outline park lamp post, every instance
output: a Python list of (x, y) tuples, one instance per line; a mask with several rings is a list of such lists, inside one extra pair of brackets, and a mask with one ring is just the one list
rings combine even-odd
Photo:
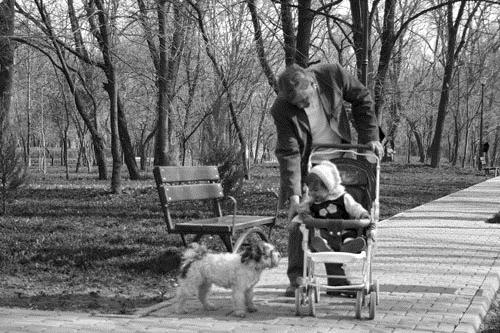
[(481, 99), (480, 118), (479, 139), (478, 155), (477, 163), (478, 161), (478, 170), (481, 171), (482, 169), (482, 164), (481, 160), (483, 148), (483, 123), (484, 103), (484, 87), (486, 82), (485, 78), (481, 78)]

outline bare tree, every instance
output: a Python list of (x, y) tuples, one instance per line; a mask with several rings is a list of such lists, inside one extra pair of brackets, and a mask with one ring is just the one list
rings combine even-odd
[[(174, 26), (170, 48), (170, 54), (167, 53), (167, 0), (158, 0), (157, 4), (158, 20), (158, 25), (159, 51), (153, 51), (153, 43), (148, 42), (154, 62), (157, 63), (158, 97), (158, 115), (155, 146), (155, 165), (173, 165), (178, 164), (178, 159), (177, 146), (174, 141), (175, 126), (173, 116), (172, 101), (175, 95), (175, 86), (181, 57), (184, 46), (186, 29), (185, 24), (185, 17), (183, 12), (184, 4), (179, 2), (173, 2), (173, 21)], [(154, 56), (158, 53), (158, 57)]]
[[(105, 9), (103, 0), (91, 0), (83, 2), (84, 4), (92, 34), (96, 38), (100, 50), (103, 56), (104, 63), (102, 67), (108, 82), (103, 85), (104, 89), (108, 94), (110, 101), (111, 150), (113, 155), (112, 188), (112, 192), (120, 192), (120, 183), (117, 179), (121, 172), (121, 158), (120, 143), (122, 149), (125, 162), (131, 179), (139, 179), (139, 174), (135, 160), (135, 155), (132, 145), (127, 125), (126, 115), (117, 84), (118, 75), (116, 68), (116, 59), (114, 48), (117, 38), (113, 24), (116, 14), (110, 11), (115, 11), (118, 6), (118, 1), (110, 1), (110, 9)], [(77, 49), (83, 56), (89, 56), (82, 41), (80, 30), (78, 28), (77, 32), (73, 32)], [(72, 4), (72, 0), (68, 0), (68, 12), (71, 18), (72, 28), (74, 29), (79, 26), (73, 10), (71, 10)], [(115, 153), (116, 157), (119, 161), (115, 161)]]
[(226, 74), (222, 66), (219, 65), (214, 52), (211, 47), (209, 38), (206, 32), (205, 25), (203, 19), (203, 13), (198, 3), (188, 0), (190, 4), (194, 9), (196, 11), (198, 26), (205, 44), (205, 49), (217, 76), (220, 80), (227, 97), (229, 110), (232, 122), (238, 137), (240, 145), (240, 153), (245, 176), (249, 177), (248, 162), (248, 157), (246, 153), (247, 145), (245, 138), (238, 119), (234, 105), (231, 88)]
[(256, 46), (258, 58), (264, 73), (267, 79), (269, 84), (276, 93), (278, 91), (276, 79), (273, 73), (265, 54), (265, 48), (263, 42), (263, 36), (258, 14), (257, 13), (255, 5), (255, 0), (246, 0), (250, 12), (254, 29), (254, 39)]
[(86, 3), (86, 8), (93, 35), (97, 38), (98, 44), (103, 56), (104, 64), (103, 68), (107, 81), (104, 86), (109, 96), (110, 104), (111, 151), (112, 155), (112, 166), (111, 193), (121, 193), (121, 168), (122, 164), (121, 153), (119, 142), (118, 121), (118, 103), (117, 76), (114, 63), (113, 44), (113, 28), (109, 19), (110, 13), (105, 9), (102, 0), (91, 0)]
[[(91, 116), (91, 113), (87, 111), (86, 104), (80, 90), (78, 89), (75, 77), (66, 57), (63, 50), (62, 44), (54, 33), (49, 16), (43, 2), (36, 0), (35, 2), (40, 16), (40, 20), (38, 20), (28, 12), (21, 7), (16, 2), (16, 7), (17, 11), (34, 23), (49, 39), (50, 44), (25, 38), (13, 37), (13, 39), (34, 48), (46, 56), (54, 66), (62, 72), (67, 82), (74, 99), (75, 106), (89, 131), (92, 139), (96, 161), (98, 168), (99, 179), (107, 179), (107, 172), (104, 148), (104, 139), (98, 130), (97, 125)], [(53, 51), (56, 54), (58, 63), (49, 52)]]
[(442, 83), (441, 94), (433, 139), (431, 149), (431, 167), (439, 167), (441, 155), (441, 143), (444, 124), (447, 111), (447, 107), (449, 98), (449, 88), (455, 62), (464, 45), (468, 29), (474, 15), (481, 4), (480, 2), (475, 3), (463, 27), (461, 40), (457, 46), (457, 41), (462, 18), (465, 13), (467, 1), (461, 0), (455, 19), (453, 18), (454, 12), (454, 7), (452, 2), (448, 3), (446, 8), (447, 34), (446, 56)]

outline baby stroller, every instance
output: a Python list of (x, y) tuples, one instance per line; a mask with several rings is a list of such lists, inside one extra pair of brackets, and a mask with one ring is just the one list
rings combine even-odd
[[(374, 244), (373, 233), (368, 231), (373, 229), (379, 218), (379, 185), (380, 159), (373, 154), (357, 152), (351, 149), (370, 150), (370, 145), (349, 145), (343, 144), (317, 147), (311, 155), (310, 165), (325, 159), (332, 161), (337, 167), (346, 191), (370, 213), (370, 219), (352, 220), (315, 219), (301, 224), (300, 229), (303, 235), (302, 248), (304, 252), (304, 271), (295, 295), (296, 315), (302, 315), (307, 311), (310, 316), (316, 316), (315, 306), (320, 300), (320, 290), (355, 293), (355, 318), (360, 319), (363, 305), (369, 308), (369, 319), (374, 319), (378, 301), (378, 282), (372, 278), (372, 261), (374, 250)], [(360, 253), (336, 252), (313, 252), (309, 244), (310, 234), (314, 228), (327, 229), (331, 235), (340, 235), (343, 230), (350, 229), (356, 229), (359, 236), (365, 237), (367, 245), (365, 250)], [(340, 278), (336, 275), (318, 274), (316, 264), (335, 263), (360, 267), (357, 276), (352, 276), (354, 283), (340, 286), (331, 286), (320, 283), (320, 278)], [(355, 158), (335, 157), (340, 155), (350, 155)], [(370, 160), (376, 163), (368, 162)]]

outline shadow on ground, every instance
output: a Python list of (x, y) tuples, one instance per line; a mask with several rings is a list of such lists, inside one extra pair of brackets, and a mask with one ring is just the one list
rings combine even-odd
[(118, 296), (110, 297), (102, 296), (95, 292), (85, 294), (66, 294), (46, 295), (26, 296), (19, 294), (13, 297), (0, 298), (0, 306), (25, 308), (38, 310), (59, 311), (78, 311), (93, 312), (113, 314), (133, 314), (137, 309), (154, 305), (164, 300), (163, 296), (145, 298), (141, 297), (133, 298)]

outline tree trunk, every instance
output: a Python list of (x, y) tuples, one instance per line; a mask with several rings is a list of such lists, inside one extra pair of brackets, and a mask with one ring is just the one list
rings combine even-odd
[(167, 71), (166, 32), (167, 28), (166, 23), (166, 0), (159, 0), (157, 5), (159, 32), (159, 66), (157, 70), (157, 78), (158, 94), (157, 109), (158, 115), (154, 157), (155, 165), (172, 165), (170, 156), (169, 155), (170, 150), (168, 137), (169, 123), (169, 114), (168, 101), (166, 97), (168, 85), (167, 76), (168, 75)]
[(4, 135), (4, 130), (8, 127), (11, 102), (11, 95), (14, 66), (14, 42), (5, 36), (12, 36), (14, 33), (14, 0), (4, 0), (0, 5), (0, 135)]
[(7, 193), (7, 189), (6, 185), (4, 181), (2, 181), (2, 190), (1, 188), (2, 196), (2, 215), (6, 215), (7, 211), (6, 207)]
[(173, 2), (174, 14), (174, 28), (170, 50), (170, 56), (167, 61), (167, 49), (166, 0), (159, 0), (157, 5), (159, 32), (159, 64), (157, 72), (158, 100), (158, 107), (157, 109), (158, 115), (154, 159), (156, 165), (178, 165), (178, 147), (174, 141), (175, 125), (174, 127), (171, 103), (175, 95), (175, 87), (181, 55), (184, 46), (185, 32), (185, 28), (181, 11), (183, 3)]
[(389, 110), (389, 126), (386, 137), (387, 142), (394, 142), (397, 135), (398, 129), (400, 125), (401, 119), (400, 113), (402, 108), (402, 96), (400, 87), (399, 83), (400, 73), (401, 75), (402, 57), (403, 39), (399, 39), (399, 51), (393, 61), (392, 66), (393, 72), (391, 76), (392, 86), (394, 92), (392, 98)]
[(458, 159), (458, 151), (460, 142), (459, 138), (461, 133), (459, 126), (458, 119), (458, 115), (457, 113), (454, 117), (454, 126), (453, 141), (451, 157), (451, 164), (455, 167)]
[(45, 126), (44, 122), (45, 118), (44, 111), (44, 106), (43, 95), (41, 95), (39, 99), (40, 99), (40, 111), (41, 116), (40, 118), (41, 122), (40, 124), (41, 130), (40, 132), (41, 136), (41, 140), (42, 152), (41, 157), (39, 161), (38, 168), (42, 171), (44, 175), (47, 173), (46, 150), (46, 143)]
[(116, 75), (113, 67), (107, 75), (108, 77), (108, 84), (110, 84), (110, 116), (111, 138), (111, 150), (113, 163), (111, 184), (111, 192), (117, 194), (121, 193), (121, 171), (122, 161), (121, 154), (119, 137), (118, 120), (118, 108), (116, 80)]
[[(6, 132), (9, 128), (9, 118), (11, 103), (12, 82), (14, 69), (14, 45), (8, 36), (14, 35), (14, 5), (15, 1), (11, 0), (4, 0), (0, 5), (0, 149), (4, 150), (3, 144), (8, 142), (8, 136)], [(2, 207), (1, 214), (5, 215), (7, 211), (6, 205), (7, 197), (7, 178), (6, 170), (1, 170), (1, 179)]]
[[(449, 86), (452, 75), (453, 67), (453, 59), (447, 58), (443, 79), (441, 91), (441, 95), (438, 108), (438, 112), (436, 120), (436, 124), (433, 141), (432, 141), (430, 154), (431, 156), (431, 167), (439, 167), (441, 155), (441, 145), (442, 135), (447, 109), (448, 102), (449, 98)], [(450, 49), (453, 45), (449, 45)]]
[(140, 175), (135, 158), (135, 153), (132, 145), (131, 140), (127, 126), (127, 122), (125, 110), (124, 106), (119, 93), (118, 94), (117, 98), (118, 106), (118, 128), (121, 145), (123, 151), (125, 163), (129, 172), (129, 176), (131, 180), (136, 180), (140, 179)]
[(281, 0), (281, 17), (283, 34), (285, 57), (285, 62), (287, 66), (291, 65), (295, 62), (296, 42), (294, 30), (293, 21), (291, 10), (291, 0)]
[(374, 92), (375, 112), (378, 120), (381, 116), (381, 113), (384, 102), (385, 91), (385, 83), (390, 61), (395, 43), (396, 39), (395, 38), (394, 24), (395, 18), (395, 8), (396, 4), (394, 0), (386, 0), (384, 8), (384, 18), (383, 29), (381, 37), (381, 46), (377, 73), (374, 84)]
[(299, 6), (298, 11), (298, 20), (296, 46), (295, 60), (297, 64), (305, 68), (308, 67), (309, 61), (309, 52), (311, 36), (311, 31), (312, 23), (314, 19), (314, 13), (310, 10), (311, 4), (311, 0), (299, 0), (298, 3)]
[(360, 80), (362, 75), (361, 70), (364, 58), (363, 41), (363, 22), (362, 7), (361, 0), (350, 0), (350, 5), (352, 21), (352, 35), (353, 49), (355, 54), (356, 60), (356, 65), (358, 72), (358, 77)]
[(259, 18), (256, 11), (255, 4), (255, 0), (246, 0), (246, 2), (250, 12), (254, 29), (254, 39), (256, 46), (257, 53), (260, 64), (271, 88), (277, 93), (278, 89), (276, 79), (269, 64), (265, 55), (265, 50), (263, 41), (262, 32), (260, 25)]
[(68, 126), (65, 127), (64, 132), (64, 136), (63, 141), (64, 139), (63, 146), (63, 161), (65, 169), (65, 174), (66, 180), (69, 180), (69, 172), (68, 153), (68, 136), (69, 124), (68, 122)]
[(258, 126), (257, 131), (256, 141), (254, 157), (254, 163), (257, 163), (258, 159), (258, 154), (260, 146), (261, 138), (262, 134), (261, 134), (264, 121), (267, 110), (265, 109), (263, 109), (261, 113), (261, 115)]
[[(131, 140), (128, 129), (126, 115), (123, 103), (118, 92), (117, 93), (117, 106), (118, 128), (119, 137), (121, 145), (123, 152), (124, 160), (128, 170), (130, 179), (132, 180), (136, 180), (140, 179), (140, 174), (138, 170), (137, 164), (135, 160), (135, 153), (132, 145)], [(111, 99), (112, 92), (109, 90), (114, 88), (109, 86), (109, 82), (104, 84), (104, 88), (107, 92), (110, 99)]]
[(469, 75), (467, 75), (466, 84), (466, 92), (465, 119), (465, 123), (464, 127), (465, 132), (464, 145), (463, 155), (461, 163), (461, 167), (464, 168), (467, 154), (468, 139), (469, 135), (470, 124), (471, 122), (469, 118), (469, 98), (470, 94), (469, 87)]
[(465, 163), (467, 154), (467, 148), (469, 140), (468, 141), (469, 131), (469, 125), (467, 125), (465, 129), (464, 147), (462, 160), (461, 165), (462, 169), (463, 168), (465, 167)]
[(26, 136), (25, 163), (29, 168), (31, 165), (31, 146), (30, 148), (31, 142), (31, 50), (32, 49), (28, 48), (27, 63), (27, 69), (26, 67), (27, 75), (27, 85), (26, 90), (27, 88), (26, 105)]
[[(110, 123), (111, 137), (112, 169), (111, 192), (117, 194), (121, 192), (121, 172), (122, 160), (120, 146), (118, 124), (118, 95), (116, 79), (116, 72), (114, 66), (112, 47), (112, 34), (108, 15), (101, 0), (94, 0), (93, 2), (97, 10), (94, 14), (97, 14), (97, 18), (99, 22), (99, 31), (94, 31), (94, 35), (97, 39), (103, 56), (104, 64), (104, 71), (108, 82), (105, 85), (110, 101)], [(89, 15), (89, 20), (93, 19)]]
[[(411, 137), (412, 131), (408, 130), (407, 130), (406, 134), (407, 144), (406, 162), (408, 164), (410, 164), (411, 160), (411, 142), (412, 144)], [(411, 126), (410, 124), (407, 126)]]

